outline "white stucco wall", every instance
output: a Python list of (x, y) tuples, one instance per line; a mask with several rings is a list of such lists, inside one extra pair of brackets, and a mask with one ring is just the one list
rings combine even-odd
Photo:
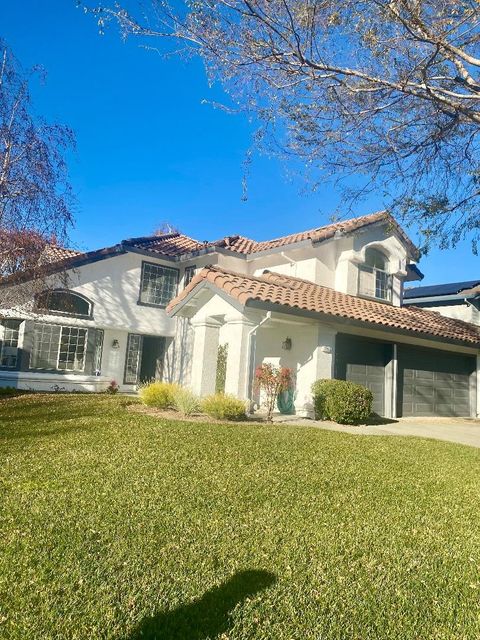
[(455, 305), (444, 305), (436, 307), (432, 306), (425, 308), (430, 311), (434, 311), (448, 317), (461, 320), (479, 325), (480, 323), (480, 312), (470, 304), (466, 303)]

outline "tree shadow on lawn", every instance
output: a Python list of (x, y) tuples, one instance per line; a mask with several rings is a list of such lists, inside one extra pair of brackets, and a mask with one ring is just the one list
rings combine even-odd
[(261, 570), (247, 570), (236, 573), (224, 583), (207, 591), (202, 597), (188, 604), (182, 605), (170, 611), (162, 611), (155, 615), (144, 619), (127, 640), (204, 640), (217, 637), (228, 630), (230, 625), (230, 615), (235, 606), (246, 599), (251, 597), (275, 583), (276, 579), (275, 575), (269, 572)]

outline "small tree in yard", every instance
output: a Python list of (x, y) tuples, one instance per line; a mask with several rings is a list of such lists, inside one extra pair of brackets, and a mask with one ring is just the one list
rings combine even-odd
[(267, 422), (272, 422), (272, 418), (276, 400), (280, 393), (290, 388), (292, 384), (292, 370), (284, 367), (276, 367), (268, 363), (264, 363), (258, 367), (255, 372), (255, 377), (256, 389), (264, 391), (266, 398), (267, 416), (266, 418)]

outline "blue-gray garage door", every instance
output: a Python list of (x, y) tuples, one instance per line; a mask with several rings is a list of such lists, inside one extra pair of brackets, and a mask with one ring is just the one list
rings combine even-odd
[(392, 356), (392, 345), (378, 341), (368, 340), (345, 334), (338, 334), (336, 340), (335, 363), (335, 377), (339, 379), (345, 379), (365, 386), (371, 390), (373, 395), (373, 412), (381, 416), (385, 415), (385, 368)]
[(471, 416), (471, 383), (476, 367), (476, 358), (471, 356), (430, 349), (423, 349), (398, 345), (397, 355), (398, 359), (398, 401), (397, 412), (399, 416)]

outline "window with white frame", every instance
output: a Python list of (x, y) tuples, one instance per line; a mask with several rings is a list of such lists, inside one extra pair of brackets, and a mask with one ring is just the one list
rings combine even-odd
[(387, 301), (391, 301), (392, 289), (392, 277), (388, 272), (388, 259), (379, 249), (367, 248), (365, 255), (365, 264), (359, 265), (358, 276), (358, 294), (360, 295)]
[(18, 357), (18, 346), (21, 320), (10, 319), (6, 319), (0, 322), (0, 367), (13, 369), (17, 367)]
[(126, 356), (124, 378), (125, 384), (136, 384), (138, 381), (140, 367), (142, 347), (143, 339), (141, 334), (129, 334), (128, 339)]
[(178, 274), (178, 270), (160, 265), (144, 262), (142, 266), (142, 271), (140, 293), (140, 303), (153, 305), (162, 307), (166, 307), (170, 301), (177, 295)]
[(61, 326), (51, 324), (35, 323), (33, 334), (33, 343), (30, 360), (30, 369), (52, 369), (76, 372), (82, 372), (85, 368), (85, 359), (87, 339), (87, 329), (77, 327)]

